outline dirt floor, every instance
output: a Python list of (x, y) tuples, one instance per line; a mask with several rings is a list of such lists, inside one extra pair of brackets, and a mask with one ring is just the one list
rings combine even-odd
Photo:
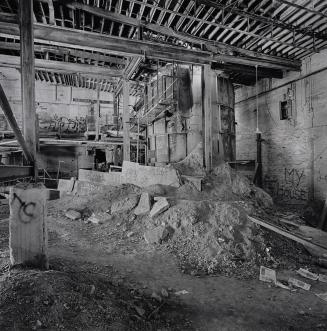
[[(188, 254), (194, 255), (194, 249), (202, 249), (203, 242), (199, 238), (210, 239), (210, 236), (201, 237), (202, 225), (197, 228), (186, 224), (184, 228), (193, 230), (191, 238), (188, 231), (176, 232), (175, 237), (161, 244), (149, 244), (144, 239), (144, 233), (153, 226), (148, 216), (134, 216), (132, 211), (112, 215), (104, 224), (93, 224), (87, 220), (94, 210), (104, 212), (111, 207), (114, 199), (119, 200), (131, 194), (140, 194), (141, 190), (135, 187), (125, 186), (114, 189), (64, 197), (48, 203), (48, 218), (50, 270), (44, 271), (23, 267), (10, 268), (8, 242), (8, 219), (0, 220), (0, 330), (128, 330), (153, 330), (157, 331), (180, 330), (327, 330), (327, 303), (314, 294), (327, 292), (327, 284), (302, 278), (295, 273), (299, 267), (308, 268), (314, 272), (327, 273), (327, 269), (319, 268), (311, 264), (309, 255), (303, 247), (279, 236), (255, 227), (242, 228), (242, 233), (251, 234), (255, 240), (261, 239), (260, 249), (254, 244), (254, 257), (246, 261), (242, 259), (225, 265), (223, 269), (209, 269), (200, 267), (182, 259)], [(168, 220), (195, 218), (199, 216), (194, 214), (189, 201), (180, 205), (184, 190), (198, 204), (200, 197), (184, 187), (177, 192), (167, 192), (161, 187), (148, 190), (172, 196), (170, 209), (166, 213)], [(277, 270), (278, 279), (284, 281), (291, 276), (311, 284), (311, 291), (299, 289), (286, 290), (258, 280), (260, 263)], [(65, 217), (65, 211), (71, 208), (80, 211), (84, 217), (74, 221)], [(220, 203), (200, 205), (210, 208), (226, 207), (220, 195)], [(249, 210), (253, 210), (252, 201), (244, 199), (242, 203)], [(271, 215), (286, 214), (274, 207), (269, 209)], [(239, 205), (239, 197), (229, 195), (226, 199)], [(190, 239), (183, 242), (181, 234)], [(128, 206), (127, 199), (120, 207)], [(198, 246), (190, 243), (194, 239)], [(203, 223), (210, 229), (210, 223)], [(159, 216), (157, 223), (163, 221)], [(202, 224), (200, 219), (196, 224)]]
[[(31, 330), (35, 329), (60, 330), (244, 330), (327, 330), (327, 303), (316, 297), (314, 293), (327, 292), (327, 284), (306, 281), (313, 284), (313, 291), (298, 290), (293, 292), (275, 287), (255, 279), (248, 280), (216, 275), (198, 276), (187, 274), (180, 269), (178, 259), (161, 246), (149, 246), (143, 239), (141, 230), (128, 237), (129, 230), (135, 229), (133, 223), (121, 227), (121, 220), (114, 218), (110, 224), (85, 224), (83, 220), (72, 221), (64, 217), (54, 217), (53, 205), (58, 201), (50, 203), (49, 214), (49, 222), (50, 270), (45, 272), (32, 269), (16, 268), (9, 270), (8, 231), (8, 221), (3, 220), (0, 225), (1, 286), (0, 311), (0, 330)], [(282, 270), (280, 276), (296, 275), (294, 270)]]

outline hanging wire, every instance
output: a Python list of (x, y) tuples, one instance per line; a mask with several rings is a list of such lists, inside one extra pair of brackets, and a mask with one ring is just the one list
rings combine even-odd
[(259, 108), (258, 91), (258, 65), (255, 66), (256, 70), (256, 133), (260, 133), (259, 126)]

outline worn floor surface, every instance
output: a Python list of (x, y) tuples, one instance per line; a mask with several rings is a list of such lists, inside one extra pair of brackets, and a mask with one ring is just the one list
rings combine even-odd
[[(150, 298), (153, 293), (161, 295), (162, 302), (156, 306), (154, 314), (162, 310), (167, 323), (159, 323), (157, 327), (153, 324), (108, 325), (104, 323), (98, 327), (73, 325), (67, 327), (64, 323), (50, 326), (33, 324), (26, 326), (26, 330), (39, 328), (53, 330), (61, 329), (110, 330), (202, 330), (327, 330), (327, 304), (313, 293), (327, 292), (327, 284), (307, 281), (313, 285), (310, 292), (299, 290), (292, 292), (271, 286), (258, 280), (244, 280), (231, 277), (215, 276), (198, 277), (185, 274), (180, 270), (174, 257), (161, 248), (147, 245), (142, 238), (142, 232), (127, 236), (128, 228), (117, 233), (103, 225), (86, 224), (82, 221), (73, 221), (63, 218), (49, 217), (49, 245), (50, 267), (57, 269), (60, 263), (73, 265), (73, 273), (88, 273), (88, 282), (93, 281), (90, 272), (105, 279), (115, 281), (118, 287), (141, 292)], [(3, 220), (0, 224), (1, 255), (2, 276), (11, 277), (7, 269), (9, 252), (8, 247), (8, 222)], [(169, 302), (165, 303), (166, 298), (162, 294), (162, 288), (169, 292)], [(295, 275), (294, 271), (287, 270), (280, 273), (284, 276)], [(10, 330), (7, 318), (5, 330)], [(85, 315), (85, 311), (81, 310), (81, 316)], [(0, 315), (0, 324), (4, 317)], [(183, 294), (176, 295), (179, 290)], [(6, 307), (0, 306), (1, 311)], [(19, 327), (11, 330), (19, 330)]]

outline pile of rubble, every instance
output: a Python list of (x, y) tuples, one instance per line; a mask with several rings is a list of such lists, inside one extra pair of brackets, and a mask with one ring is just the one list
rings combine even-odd
[[(252, 184), (249, 180), (230, 168), (228, 164), (222, 164), (205, 176), (201, 177), (202, 186), (201, 190), (188, 179), (175, 186), (156, 184), (143, 188), (130, 184), (124, 184), (116, 186), (105, 186), (80, 182), (70, 198), (62, 201), (66, 210), (66, 217), (74, 220), (83, 219), (85, 223), (102, 224), (113, 223), (119, 219), (119, 223), (133, 224), (133, 231), (129, 230), (132, 235), (136, 234), (146, 245), (159, 245), (173, 253), (178, 257), (181, 266), (186, 272), (199, 273), (215, 273), (234, 274), (238, 272), (252, 276), (257, 272), (255, 266), (276, 264), (276, 260), (271, 253), (271, 236), (267, 236), (265, 231), (248, 219), (248, 215), (259, 215), (273, 210), (273, 200), (266, 192)], [(289, 248), (294, 254), (299, 252), (297, 247)], [(184, 177), (176, 170), (176, 177)]]

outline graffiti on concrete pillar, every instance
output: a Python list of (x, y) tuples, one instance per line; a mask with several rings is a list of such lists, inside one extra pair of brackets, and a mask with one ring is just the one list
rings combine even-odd
[(27, 223), (31, 223), (36, 216), (36, 204), (35, 202), (31, 202), (27, 203), (21, 200), (21, 199), (15, 192), (13, 195), (13, 202), (18, 201), (19, 206), (18, 207), (18, 215), (17, 213), (20, 222), (27, 224)]

